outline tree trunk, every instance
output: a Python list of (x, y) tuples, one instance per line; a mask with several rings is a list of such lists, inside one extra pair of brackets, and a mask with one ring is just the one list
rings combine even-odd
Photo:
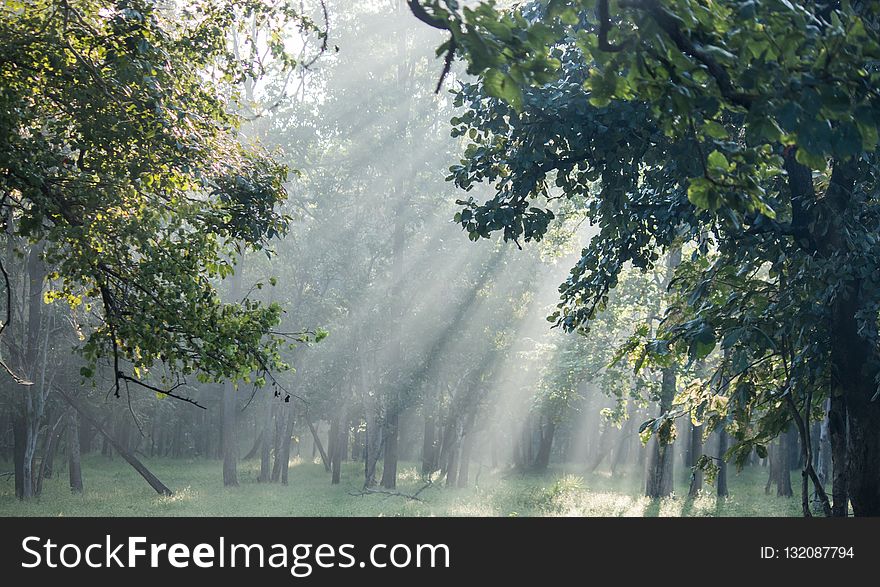
[(13, 416), (13, 454), (15, 495), (20, 499), (28, 499), (33, 497), (32, 476), (30, 467), (26, 467), (25, 456), (25, 448), (27, 441), (27, 422), (23, 412), (17, 413)]
[(459, 471), (456, 485), (460, 488), (464, 488), (468, 486), (469, 480), (469, 465), (472, 451), (473, 441), (473, 431), (468, 431), (462, 440), (462, 444), (459, 462)]
[(457, 439), (452, 442), (447, 452), (446, 475), (446, 487), (456, 487), (458, 482), (458, 461), (459, 443)]
[(880, 516), (880, 401), (870, 401), (870, 397), (860, 394), (856, 396), (850, 395), (847, 399), (848, 427), (847, 451), (848, 471), (847, 488), (854, 516)]
[(847, 478), (847, 456), (848, 452), (847, 413), (846, 398), (842, 395), (835, 394), (831, 397), (828, 417), (829, 423), (829, 432), (832, 455), (832, 495), (833, 499), (832, 512), (833, 517), (847, 517), (849, 508), (848, 501)]
[(281, 445), (280, 478), (281, 484), (286, 486), (288, 483), (290, 455), (290, 450), (295, 422), (295, 414), (292, 402), (288, 411), (287, 422), (281, 440)]
[(68, 439), (68, 462), (69, 482), (70, 490), (74, 493), (83, 493), (83, 482), (81, 468), (81, 461), (79, 437), (79, 413), (74, 409), (69, 416)]
[(433, 410), (433, 405), (426, 405), (425, 407), (423, 443), (422, 448), (422, 475), (429, 475), (436, 470), (436, 428)]
[(546, 472), (549, 464), (552, 447), (556, 429), (556, 423), (550, 418), (539, 430), (540, 436), (539, 448), (534, 462), (532, 467), (535, 472), (541, 473)]
[(61, 442), (61, 438), (65, 437), (66, 430), (68, 425), (65, 420), (60, 426), (56, 426), (56, 429), (52, 435), (45, 449), (43, 459), (41, 463), (41, 473), (40, 478), (45, 479), (51, 479), (55, 472), (55, 458), (58, 452)]
[[(665, 442), (656, 433), (652, 441), (652, 449), (646, 485), (646, 496), (652, 498), (658, 498), (670, 495), (673, 490), (673, 471), (674, 453), (672, 445)], [(662, 374), (660, 404), (660, 416), (664, 415), (671, 409), (676, 387), (676, 381), (675, 366), (663, 368)]]
[[(602, 431), (595, 445), (592, 460), (586, 465), (586, 470), (589, 474), (595, 471), (608, 454), (608, 450), (612, 435), (612, 426), (607, 422), (602, 425)], [(615, 462), (622, 448), (624, 435), (628, 422), (624, 426), (624, 430), (621, 431), (621, 435), (618, 439), (618, 444), (614, 452)]]
[(829, 419), (830, 405), (830, 399), (825, 401), (825, 414), (819, 429), (819, 441), (816, 468), (819, 477), (822, 484), (827, 487), (831, 479), (831, 452), (830, 417)]
[(726, 429), (722, 427), (718, 433), (718, 451), (717, 455), (718, 459), (717, 486), (717, 495), (720, 497), (726, 497), (729, 495), (727, 475), (727, 463), (725, 459), (725, 454), (728, 448), (728, 434)]
[(767, 459), (769, 463), (768, 470), (768, 478), (764, 488), (764, 493), (769, 496), (771, 488), (776, 482), (777, 474), (776, 475), (777, 459), (777, 450), (775, 441), (771, 441), (768, 446), (768, 455)]
[(691, 475), (688, 496), (691, 497), (696, 497), (702, 489), (703, 479), (703, 471), (696, 466), (702, 454), (702, 425), (691, 425), (691, 430), (689, 448), (688, 454), (690, 455), (690, 466), (693, 467)]
[(390, 412), (386, 416), (384, 424), (384, 452), (383, 469), (381, 481), (381, 487), (388, 489), (395, 489), (396, 485), (399, 445), (398, 447), (399, 435), (399, 407), (396, 402), (390, 408)]
[(791, 453), (790, 444), (791, 438), (787, 430), (779, 435), (776, 465), (777, 497), (791, 497), (793, 493), (791, 482), (791, 461), (790, 457)]
[(270, 440), (273, 427), (273, 396), (266, 392), (264, 402), (265, 402), (259, 441), (260, 451), (260, 473), (258, 479), (259, 482), (266, 483), (271, 481), (271, 447)]
[(347, 413), (347, 408), (343, 406), (334, 424), (335, 432), (334, 449), (331, 454), (331, 484), (335, 485), (340, 483), (341, 471), (341, 465), (344, 457), (344, 453), (348, 443), (349, 429)]
[(223, 386), (222, 407), (222, 443), (223, 465), (223, 482), (225, 487), (238, 486), (237, 471), (237, 415), (238, 408), (236, 398), (235, 388), (232, 382), (227, 381)]
[[(17, 398), (13, 426), (15, 491), (18, 498), (25, 500), (35, 497), (35, 480), (34, 462), (36, 454), (38, 437), (43, 413), (46, 389), (44, 389), (47, 352), (45, 343), (42, 354), (40, 347), (40, 337), (42, 322), (42, 290), (45, 273), (45, 268), (40, 258), (42, 248), (34, 245), (29, 252), (27, 263), (27, 295), (26, 299), (27, 321), (24, 333), (24, 351), (19, 369), (32, 384), (25, 387), (16, 385), (15, 392)], [(39, 364), (41, 355), (43, 360), (42, 371)], [(46, 330), (44, 337), (49, 336)]]
[(50, 417), (50, 422), (54, 422), (48, 428), (46, 432), (46, 439), (38, 473), (35, 480), (35, 495), (39, 496), (42, 491), (42, 484), (44, 479), (52, 478), (53, 468), (54, 456), (60, 443), (60, 438), (64, 432), (66, 427), (66, 421), (63, 409), (54, 420)]
[(366, 417), (365, 442), (364, 453), (364, 487), (374, 487), (376, 484), (376, 468), (381, 447), (381, 427), (379, 424), (379, 419), (377, 415), (368, 413)]

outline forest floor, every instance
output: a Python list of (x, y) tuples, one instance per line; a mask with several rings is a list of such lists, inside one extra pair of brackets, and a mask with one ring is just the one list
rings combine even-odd
[[(613, 479), (609, 473), (600, 471), (586, 475), (572, 467), (557, 466), (543, 476), (473, 469), (471, 488), (450, 489), (437, 485), (422, 489), (418, 501), (382, 494), (361, 495), (362, 464), (345, 463), (341, 485), (332, 487), (322, 465), (308, 462), (291, 462), (288, 485), (258, 483), (259, 461), (240, 462), (238, 488), (221, 487), (221, 462), (180, 459), (151, 459), (146, 462), (154, 473), (176, 492), (172, 497), (159, 497), (120, 457), (109, 461), (97, 455), (83, 458), (84, 495), (72, 495), (68, 489), (66, 468), (62, 467), (53, 479), (45, 480), (42, 497), (26, 504), (15, 499), (12, 475), (0, 476), (0, 516), (638, 516), (800, 516), (800, 497), (784, 498), (763, 494), (768, 470), (756, 467), (730, 473), (730, 496), (721, 500), (709, 491), (695, 499), (686, 499), (687, 481), (685, 473), (677, 475), (676, 497), (653, 501), (641, 496), (641, 480)], [(413, 494), (425, 485), (415, 464), (401, 464), (398, 491)], [(11, 463), (0, 463), (0, 471), (11, 470)], [(799, 472), (794, 472), (793, 487), (798, 488)]]

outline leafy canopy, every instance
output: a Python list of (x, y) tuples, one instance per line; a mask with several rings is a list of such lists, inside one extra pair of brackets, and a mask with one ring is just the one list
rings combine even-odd
[[(91, 376), (100, 357), (111, 357), (116, 380), (140, 381), (151, 367), (162, 362), (173, 376), (197, 372), (202, 379), (247, 378), (251, 372), (283, 367), (278, 351), (284, 340), (271, 332), (282, 316), (280, 307), (250, 301), (223, 303), (215, 284), (235, 271), (235, 259), (244, 251), (264, 250), (286, 227), (288, 219), (277, 210), (285, 195), (286, 169), (260, 150), (242, 145), (237, 136), (236, 82), (259, 75), (260, 64), (239, 57), (248, 43), (247, 30), (268, 29), (272, 54), (284, 53), (280, 31), (293, 21), (310, 33), (316, 27), (285, 7), (259, 2), (191, 2), (166, 8), (147, 0), (29, 0), (4, 3), (0, 11), (0, 33), (4, 46), (0, 61), (0, 184), (4, 231), (42, 248), (50, 282), (44, 301), (64, 300), (71, 306), (84, 338), (85, 376)], [(123, 373), (127, 363), (135, 377)]]

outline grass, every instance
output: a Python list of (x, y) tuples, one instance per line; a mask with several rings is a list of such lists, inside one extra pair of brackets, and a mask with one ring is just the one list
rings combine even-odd
[[(543, 476), (496, 471), (472, 470), (473, 487), (456, 490), (433, 485), (420, 493), (421, 502), (388, 495), (351, 495), (360, 491), (362, 464), (345, 463), (341, 485), (331, 486), (322, 465), (309, 462), (291, 462), (288, 486), (257, 483), (259, 462), (247, 461), (239, 464), (239, 487), (223, 488), (219, 461), (159, 459), (146, 461), (151, 470), (176, 492), (172, 497), (159, 497), (121, 458), (108, 461), (97, 455), (83, 459), (84, 494), (75, 496), (68, 490), (66, 470), (62, 467), (55, 477), (44, 482), (43, 496), (29, 503), (16, 500), (11, 476), (0, 477), (0, 516), (439, 516), (800, 516), (800, 497), (780, 498), (763, 494), (766, 469), (754, 468), (730, 475), (730, 498), (718, 498), (709, 492), (693, 500), (678, 496), (655, 501), (642, 497), (640, 474), (627, 479), (614, 479), (607, 473), (583, 474), (571, 468), (556, 467)], [(398, 491), (412, 493), (425, 485), (415, 464), (401, 464)], [(685, 495), (687, 481), (682, 474), (675, 489), (679, 496)]]

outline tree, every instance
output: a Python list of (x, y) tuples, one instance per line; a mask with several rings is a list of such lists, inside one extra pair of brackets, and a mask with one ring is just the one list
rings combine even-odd
[[(476, 131), (462, 164), (453, 170), (453, 179), (463, 190), (481, 181), (496, 183), (496, 195), (485, 202), (462, 200), (461, 226), (477, 239), (500, 230), (506, 239), (540, 240), (554, 216), (534, 200), (548, 200), (553, 179), (565, 197), (588, 196), (590, 217), (600, 231), (561, 288), (561, 302), (553, 320), (566, 329), (582, 328), (595, 316), (624, 266), (651, 267), (660, 253), (682, 242), (698, 242), (697, 255), (708, 261), (699, 278), (679, 287), (696, 312), (659, 335), (658, 351), (676, 350), (696, 359), (720, 342), (726, 353), (716, 370), (718, 422), (737, 424), (732, 446), (724, 453), (741, 461), (799, 418), (810, 424), (814, 408), (827, 396), (845, 398), (848, 423), (847, 487), (855, 515), (880, 515), (880, 404), (876, 400), (880, 370), (877, 317), (880, 291), (874, 280), (877, 246), (874, 207), (878, 106), (878, 8), (873, 2), (787, 2), (776, 0), (714, 2), (641, 0), (617, 3), (606, 0), (551, 1), (508, 11), (487, 3), (459, 10), (457, 2), (411, 0), (410, 7), (419, 19), (450, 34), (440, 53), (465, 56), (469, 71), (480, 76), (480, 90), (463, 93), (469, 111), (452, 122), (456, 133)], [(741, 326), (753, 314), (765, 323), (754, 328)], [(705, 394), (693, 399), (704, 406), (712, 399)]]
[[(50, 389), (36, 376), (37, 362), (48, 355), (37, 345), (43, 302), (66, 301), (81, 340), (82, 378), (92, 379), (100, 362), (109, 364), (113, 393), (132, 384), (172, 397), (189, 374), (203, 380), (264, 381), (265, 373), (286, 367), (279, 353), (287, 338), (274, 332), (282, 311), (277, 304), (262, 305), (246, 298), (242, 303), (222, 302), (215, 283), (234, 272), (234, 256), (241, 251), (266, 250), (270, 240), (284, 232), (288, 219), (276, 209), (285, 196), (286, 169), (258, 150), (241, 145), (236, 134), (236, 82), (259, 73), (259, 64), (236, 58), (227, 45), (229, 34), (252, 16), (275, 30), (295, 21), (311, 32), (317, 28), (288, 9), (253, 3), (194, 2), (176, 9), (145, 0), (33, 1), (5, 5), (0, 11), (0, 33), (6, 41), (0, 63), (0, 215), (10, 251), (28, 256), (25, 268), (7, 256), (0, 264), (5, 282), (6, 312), (0, 333), (13, 326), (15, 281), (24, 278), (29, 282), (25, 345), (19, 348), (3, 340), (14, 351), (4, 370), (21, 386), (35, 385), (41, 403)], [(31, 497), (30, 470), (42, 409), (21, 387), (13, 393), (25, 399), (16, 424), (17, 478), (20, 497)], [(282, 41), (268, 45), (274, 55), (285, 53)]]

